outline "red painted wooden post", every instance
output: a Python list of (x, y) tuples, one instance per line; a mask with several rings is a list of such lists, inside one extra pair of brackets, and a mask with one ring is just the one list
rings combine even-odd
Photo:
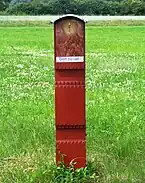
[(71, 164), (76, 163), (75, 168), (80, 168), (86, 166), (86, 123), (85, 100), (85, 21), (76, 16), (71, 15), (67, 15), (63, 17), (58, 19), (54, 23), (54, 32), (55, 64), (55, 109), (56, 131), (56, 162), (58, 165), (61, 160), (62, 162), (62, 155), (65, 165), (68, 166)]

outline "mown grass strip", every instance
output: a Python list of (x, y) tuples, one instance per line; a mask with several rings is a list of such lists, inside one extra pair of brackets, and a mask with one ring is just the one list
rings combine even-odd
[[(143, 26), (145, 25), (145, 21), (143, 20), (115, 20), (109, 21), (111, 20), (104, 21), (100, 21), (100, 20), (98, 21), (91, 21), (87, 22), (86, 26)], [(45, 27), (52, 26), (51, 22), (49, 21), (51, 20), (45, 21), (35, 21), (25, 20), (21, 21), (23, 20), (15, 21), (16, 20), (10, 21), (2, 21), (1, 19), (0, 23), (0, 27)]]

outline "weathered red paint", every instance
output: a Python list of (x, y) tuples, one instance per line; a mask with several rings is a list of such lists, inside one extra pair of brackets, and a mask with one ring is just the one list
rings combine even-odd
[[(68, 15), (59, 19), (54, 22), (54, 31), (55, 63), (55, 103), (56, 135), (56, 161), (58, 165), (61, 160), (61, 156), (63, 156), (65, 165), (68, 166), (72, 163), (77, 163), (74, 168), (80, 168), (86, 166), (86, 127), (85, 92), (85, 22), (77, 17)], [(60, 60), (66, 58), (74, 60), (66, 61), (61, 62)], [(76, 62), (75, 59), (81, 59)]]

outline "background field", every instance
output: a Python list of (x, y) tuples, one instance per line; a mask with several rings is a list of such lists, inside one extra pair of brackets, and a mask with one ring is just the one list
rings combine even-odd
[[(96, 168), (96, 176), (92, 182), (101, 182), (108, 183), (127, 182), (145, 183), (145, 97), (145, 27), (141, 26), (136, 27), (132, 26), (103, 27), (87, 26), (86, 31), (86, 43), (87, 49), (86, 53), (87, 59), (86, 85), (87, 102), (87, 158)], [(1, 27), (0, 30), (0, 182), (5, 183), (22, 183), (39, 182), (43, 183), (48, 182), (55, 182), (54, 178), (55, 142), (54, 119), (54, 80), (53, 57), (53, 29), (50, 25), (49, 27)]]
[[(45, 15), (41, 16), (43, 15), (37, 16), (30, 16), (26, 15), (28, 16), (0, 16), (0, 21), (27, 21), (25, 20), (30, 21), (43, 21), (54, 20), (60, 17), (62, 15), (55, 15), (57, 16), (51, 15)], [(81, 18), (85, 19), (89, 21), (107, 21), (112, 20), (110, 21), (119, 20), (127, 20), (125, 21), (130, 20), (135, 21), (135, 20), (139, 21), (140, 20), (145, 20), (145, 16), (128, 16), (130, 15), (126, 16), (100, 16), (102, 15), (94, 16), (88, 16), (86, 16), (84, 15), (79, 17), (83, 17)]]
[[(82, 18), (87, 21), (87, 26), (93, 25), (96, 26), (144, 26), (145, 24), (145, 16), (79, 16)], [(38, 26), (39, 27), (41, 26), (46, 27), (51, 24), (50, 22), (55, 20), (60, 17), (62, 16), (56, 16), (48, 15), (50, 16), (44, 15), (46, 16), (0, 16), (0, 27), (24, 27), (29, 26), (34, 27)]]

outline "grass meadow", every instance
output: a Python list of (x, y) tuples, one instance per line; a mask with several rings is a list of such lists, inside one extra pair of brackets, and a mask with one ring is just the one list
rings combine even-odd
[(145, 26), (92, 26), (88, 25), (86, 28), (86, 100), (87, 120), (87, 151), (88, 167), (84, 170), (78, 171), (76, 176), (69, 170), (55, 167), (55, 150), (54, 105), (54, 78), (53, 43), (53, 26), (43, 27), (28, 27), (12, 27), (6, 26), (0, 27), (0, 183), (72, 183), (95, 183), (99, 182), (106, 183), (145, 183)]

